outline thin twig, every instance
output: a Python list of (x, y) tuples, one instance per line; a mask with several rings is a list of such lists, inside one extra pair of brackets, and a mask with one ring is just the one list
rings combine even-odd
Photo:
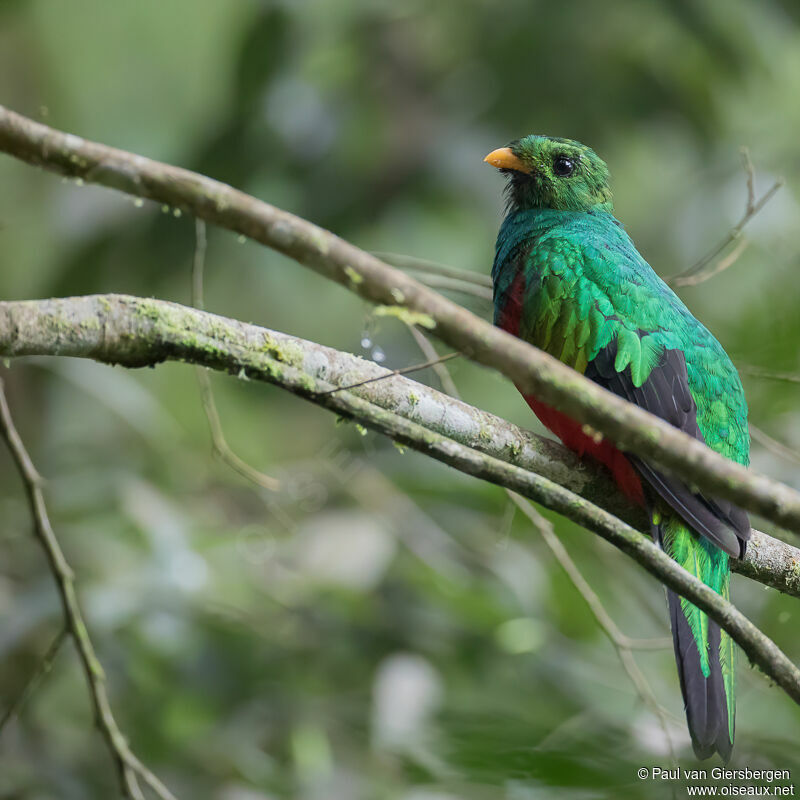
[(322, 395), (328, 395), (357, 388), (372, 383), (396, 376), (405, 375), (438, 365), (450, 360), (461, 355), (459, 352), (454, 352), (431, 359), (425, 362), (389, 371), (385, 374), (369, 378), (353, 383), (333, 388), (318, 394)]
[(254, 468), (235, 453), (230, 447), (225, 436), (214, 398), (210, 377), (206, 368), (197, 366), (195, 372), (199, 386), (202, 403), (208, 423), (212, 441), (213, 452), (225, 464), (247, 480), (269, 491), (279, 491), (281, 487), (280, 481)]
[(800, 464), (800, 453), (793, 449), (788, 447), (772, 437), (751, 422), (749, 426), (751, 437), (765, 448), (779, 456), (796, 464)]
[(626, 646), (632, 650), (648, 651), (667, 650), (673, 648), (673, 642), (671, 638), (667, 637), (633, 638), (626, 637)]
[(68, 634), (67, 629), (62, 627), (39, 662), (38, 668), (34, 671), (17, 697), (8, 708), (0, 721), (0, 737), (5, 727), (14, 717), (18, 715), (25, 704), (51, 670), (60, 648)]
[(396, 253), (374, 251), (372, 254), (390, 264), (410, 273), (418, 274), (420, 282), (433, 288), (455, 291), (484, 300), (492, 301), (493, 297), (492, 281), (490, 276), (467, 270), (460, 269), (437, 262), (408, 255)]
[(722, 241), (694, 264), (682, 272), (667, 279), (669, 285), (677, 287), (699, 284), (728, 268), (738, 260), (746, 245), (741, 245), (728, 257), (722, 260), (710, 269), (705, 269), (719, 254), (740, 237), (745, 227), (765, 206), (785, 183), (783, 178), (777, 179), (773, 184), (760, 198), (756, 199), (755, 190), (755, 173), (748, 148), (742, 147), (741, 152), (747, 185), (747, 198), (745, 210), (742, 217), (729, 231)]
[(435, 275), (430, 275), (414, 270), (408, 270), (409, 273), (414, 275), (421, 283), (431, 288), (442, 289), (446, 291), (456, 292), (485, 301), (491, 302), (493, 298), (493, 293), (491, 289), (458, 279)]
[(367, 460), (358, 462), (354, 469), (341, 470), (341, 459), (324, 458), (321, 462), (315, 459), (315, 466), (322, 466), (328, 480), (336, 480), (343, 491), (347, 492), (357, 503), (372, 514), (385, 520), (387, 527), (395, 529), (397, 537), (418, 559), (448, 579), (459, 580), (463, 576), (461, 561), (469, 557), (468, 548), (456, 537), (448, 533), (417, 504), (408, 493), (400, 489), (379, 469)]
[(0, 380), (0, 435), (7, 445), (24, 484), (34, 524), (34, 534), (43, 548), (61, 600), (65, 626), (76, 647), (87, 684), (94, 711), (96, 723), (104, 739), (115, 764), (123, 794), (132, 800), (144, 800), (138, 780), (142, 779), (161, 800), (175, 800), (174, 796), (167, 788), (132, 752), (113, 715), (107, 692), (104, 673), (96, 654), (78, 600), (75, 588), (74, 574), (65, 557), (50, 523), (42, 490), (43, 481), (35, 467), (15, 427), (6, 399), (2, 380)]
[(427, 337), (414, 325), (407, 325), (412, 336), (425, 357), (432, 363), (432, 367), (439, 380), (444, 392), (452, 397), (459, 398), (460, 395), (448, 369), (442, 362), (436, 361), (438, 355), (435, 349)]
[[(235, 453), (228, 443), (220, 419), (207, 369), (199, 366), (194, 369), (199, 386), (202, 404), (209, 426), (214, 454), (223, 462), (247, 480), (269, 491), (278, 491), (281, 487), (280, 481), (254, 468)], [(192, 263), (192, 305), (200, 310), (204, 309), (204, 270), (207, 247), (206, 225), (202, 219), (195, 219), (195, 248)]]
[(204, 273), (207, 244), (206, 224), (201, 218), (195, 218), (195, 245), (192, 262), (191, 304), (196, 308), (203, 310), (205, 306), (204, 301)]
[(507, 490), (507, 494), (538, 531), (561, 567), (586, 603), (598, 624), (616, 650), (624, 668), (644, 704), (656, 715), (662, 728), (673, 764), (677, 764), (677, 758), (669, 731), (665, 709), (659, 703), (647, 679), (636, 662), (632, 652), (632, 640), (620, 630), (555, 533), (552, 525), (529, 501), (512, 491)]
[(671, 286), (676, 288), (699, 285), (734, 265), (745, 251), (749, 245), (749, 241), (744, 238), (740, 238), (737, 244), (729, 254), (719, 260), (711, 267), (692, 275), (677, 276), (667, 281)]
[(766, 379), (793, 383), (800, 384), (800, 374), (787, 372), (775, 371), (766, 369), (756, 366), (744, 364), (737, 364), (737, 368), (740, 373)]
[(490, 276), (468, 270), (460, 269), (433, 261), (403, 254), (388, 252), (373, 252), (372, 254), (388, 263), (405, 270), (411, 270), (453, 279), (490, 289), (492, 288), (492, 281)]

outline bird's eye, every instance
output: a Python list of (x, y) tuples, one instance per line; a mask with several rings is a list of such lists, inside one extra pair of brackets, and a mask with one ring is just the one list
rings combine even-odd
[(575, 163), (573, 159), (565, 156), (558, 156), (554, 159), (553, 166), (553, 171), (556, 176), (561, 177), (568, 177), (572, 175), (575, 169)]

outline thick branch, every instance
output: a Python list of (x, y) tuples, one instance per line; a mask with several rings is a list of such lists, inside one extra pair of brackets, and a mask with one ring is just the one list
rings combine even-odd
[[(383, 368), (289, 336), (162, 301), (110, 295), (34, 302), (0, 303), (0, 356), (53, 355), (86, 357), (129, 366), (151, 365), (167, 359), (179, 359), (273, 383), (472, 475), (489, 480), (545, 505), (606, 538), (675, 591), (690, 599), (724, 628), (760, 668), (800, 704), (800, 670), (736, 608), (672, 560), (650, 540), (619, 519), (554, 482), (510, 462), (465, 445), (414, 420), (418, 408), (437, 398), (435, 393), (397, 375), (347, 391), (332, 393), (328, 390), (369, 377), (369, 371)], [(437, 424), (445, 430), (470, 430), (481, 417), (488, 424), (490, 417), (440, 394), (442, 405)], [(518, 458), (526, 444), (538, 459), (534, 438), (497, 421), (507, 432), (508, 448), (502, 447), (501, 456)], [(380, 386), (392, 394), (390, 410), (366, 399)], [(478, 435), (488, 446), (493, 434), (479, 426)], [(403, 394), (411, 386), (417, 394)]]
[[(73, 356), (136, 367), (152, 365), (173, 357), (237, 374), (254, 369), (254, 377), (282, 385), (321, 404), (329, 404), (337, 395), (314, 394), (313, 381), (327, 381), (334, 388), (381, 376), (385, 378), (352, 389), (349, 393), (425, 427), (432, 433), (544, 477), (646, 533), (650, 530), (644, 513), (627, 502), (605, 472), (579, 459), (563, 446), (414, 381), (389, 374), (389, 370), (370, 361), (298, 338), (159, 300), (117, 295), (92, 296), (38, 301), (0, 302), (0, 358), (30, 355)], [(733, 570), (785, 593), (800, 597), (800, 549), (755, 530), (744, 561), (732, 560)], [(281, 369), (296, 368), (307, 379), (303, 388), (282, 383)]]
[(603, 433), (626, 450), (639, 454), (709, 493), (728, 499), (787, 528), (800, 533), (800, 493), (730, 461), (656, 417), (607, 392), (547, 354), (489, 324), (377, 258), (313, 224), (202, 175), (79, 138), (37, 123), (0, 106), (0, 149), (26, 162), (66, 175), (181, 208), (209, 222), (247, 236), (294, 259), (374, 303), (407, 307), (429, 323), (432, 333), (477, 362), (499, 370), (525, 391)]

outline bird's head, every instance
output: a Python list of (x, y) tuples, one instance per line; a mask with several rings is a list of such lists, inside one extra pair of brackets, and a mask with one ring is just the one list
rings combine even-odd
[(491, 152), (484, 160), (508, 176), (509, 210), (550, 209), (570, 211), (613, 210), (608, 168), (592, 149), (574, 140), (536, 135), (529, 135)]

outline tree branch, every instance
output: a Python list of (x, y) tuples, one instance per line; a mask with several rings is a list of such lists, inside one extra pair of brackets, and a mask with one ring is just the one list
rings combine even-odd
[[(611, 542), (673, 590), (686, 597), (718, 622), (756, 664), (800, 704), (800, 672), (777, 646), (732, 605), (677, 564), (646, 537), (613, 515), (553, 481), (509, 461), (547, 462), (545, 442), (488, 415), (396, 374), (350, 391), (330, 393), (331, 388), (388, 371), (372, 363), (293, 337), (163, 301), (112, 295), (62, 299), (0, 303), (0, 356), (51, 355), (86, 357), (136, 368), (168, 360), (182, 360), (250, 378), (270, 382), (465, 472), (512, 490), (564, 515)], [(463, 444), (451, 433), (483, 443), (483, 451)], [(436, 422), (427, 427), (416, 420), (432, 416)], [(782, 579), (786, 585), (793, 585), (790, 575)], [(592, 478), (584, 473), (586, 484), (593, 484)], [(387, 406), (373, 402), (380, 396)], [(491, 446), (497, 455), (486, 452)]]
[(667, 744), (673, 766), (678, 766), (671, 735), (670, 737), (665, 710), (659, 703), (647, 679), (639, 667), (632, 652), (634, 641), (621, 631), (603, 605), (601, 601), (570, 556), (566, 548), (556, 534), (551, 523), (537, 511), (532, 504), (512, 491), (507, 490), (509, 497), (528, 519), (541, 536), (565, 573), (584, 600), (598, 624), (614, 647), (623, 666), (640, 698), (657, 717)]
[(37, 668), (32, 674), (20, 693), (7, 709), (0, 720), (0, 737), (6, 726), (18, 715), (29, 698), (50, 672), (63, 643), (68, 634), (68, 629), (62, 627), (41, 659)]
[[(776, 180), (760, 199), (755, 196), (755, 172), (748, 148), (742, 147), (741, 152), (747, 187), (747, 198), (745, 210), (742, 217), (730, 230), (724, 239), (708, 253), (694, 264), (682, 272), (666, 279), (669, 285), (676, 288), (696, 285), (704, 282), (733, 265), (740, 257), (747, 245), (747, 241), (740, 238), (745, 227), (765, 206), (785, 183), (783, 177)], [(729, 255), (710, 267), (707, 266), (733, 242), (738, 240), (739, 244)]]
[(500, 371), (527, 392), (609, 437), (619, 446), (649, 460), (712, 495), (725, 498), (795, 532), (800, 532), (800, 492), (733, 463), (664, 421), (619, 398), (542, 351), (498, 329), (373, 256), (313, 224), (205, 176), (67, 134), (37, 123), (0, 106), (0, 149), (24, 161), (70, 177), (102, 185), (182, 209), (206, 221), (245, 235), (290, 257), (374, 303), (407, 308), (426, 324), (435, 336), (477, 362)]
[[(8, 358), (28, 355), (73, 356), (133, 367), (151, 366), (171, 357), (238, 375), (244, 373), (281, 385), (281, 368), (298, 370), (307, 379), (303, 388), (286, 387), (320, 404), (331, 403), (337, 395), (324, 396), (324, 390), (354, 383), (361, 379), (384, 377), (347, 392), (385, 410), (391, 411), (471, 449), (540, 475), (642, 531), (650, 531), (646, 515), (627, 501), (604, 471), (582, 460), (555, 441), (540, 436), (412, 380), (397, 376), (373, 362), (292, 336), (160, 300), (118, 295), (96, 295), (81, 297), (35, 301), (0, 302), (0, 357)], [(787, 594), (800, 597), (800, 549), (755, 530), (744, 560), (732, 559), (733, 570)], [(312, 381), (325, 381), (329, 384), (315, 392)]]
[[(238, 455), (227, 442), (216, 404), (210, 378), (206, 369), (198, 366), (195, 371), (200, 391), (201, 401), (209, 427), (213, 451), (220, 460), (245, 479), (269, 491), (276, 491), (282, 488), (278, 480), (254, 468)], [(202, 220), (195, 219), (195, 249), (192, 264), (191, 298), (193, 307), (204, 310), (204, 271), (207, 246), (206, 227)]]
[(44, 551), (57, 587), (62, 606), (65, 627), (76, 647), (89, 690), (97, 725), (114, 760), (123, 794), (132, 800), (145, 800), (137, 779), (142, 779), (161, 800), (175, 800), (174, 795), (132, 752), (114, 717), (107, 693), (104, 672), (95, 652), (77, 597), (72, 569), (68, 564), (50, 523), (42, 490), (42, 479), (32, 462), (14, 425), (4, 392), (3, 384), (0, 379), (0, 435), (7, 445), (24, 484), (34, 524), (34, 532)]

